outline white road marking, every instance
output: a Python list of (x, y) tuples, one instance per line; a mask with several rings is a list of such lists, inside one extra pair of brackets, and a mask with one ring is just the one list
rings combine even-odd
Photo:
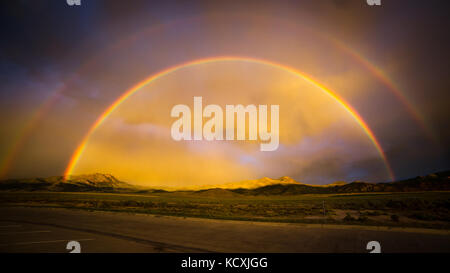
[(59, 240), (45, 241), (27, 242), (21, 242), (9, 244), (0, 244), (0, 246), (17, 245), (26, 245), (35, 244), (52, 243), (58, 243), (63, 242), (76, 241), (80, 242), (81, 241), (91, 241), (95, 239), (79, 239), (71, 240), (73, 239), (69, 239), (67, 240)]

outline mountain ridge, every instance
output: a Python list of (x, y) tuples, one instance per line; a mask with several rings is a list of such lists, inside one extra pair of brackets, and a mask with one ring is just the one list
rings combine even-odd
[(187, 188), (153, 188), (133, 185), (122, 181), (110, 174), (105, 174), (97, 173), (71, 176), (66, 180), (61, 176), (55, 176), (44, 178), (10, 179), (0, 181), (0, 191), (40, 191), (63, 192), (114, 192), (119, 193), (124, 192), (147, 193), (176, 192), (191, 192), (195, 194), (206, 196), (223, 196), (252, 195), (285, 195), (308, 194), (356, 193), (375, 192), (399, 192), (422, 191), (446, 191), (450, 190), (450, 171), (440, 172), (399, 181), (375, 183), (358, 181), (348, 183), (341, 181), (336, 182), (326, 185), (310, 185), (298, 182), (288, 176), (284, 176), (276, 179), (266, 177), (259, 179), (216, 185), (209, 185)]

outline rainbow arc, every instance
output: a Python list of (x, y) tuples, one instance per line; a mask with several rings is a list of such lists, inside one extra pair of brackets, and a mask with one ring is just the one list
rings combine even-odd
[(89, 141), (91, 135), (95, 132), (117, 107), (118, 107), (131, 96), (147, 85), (159, 79), (176, 71), (198, 65), (217, 62), (245, 62), (265, 65), (281, 69), (303, 79), (318, 88), (332, 98), (347, 111), (363, 130), (375, 147), (384, 163), (387, 172), (391, 180), (394, 181), (394, 174), (389, 164), (385, 154), (379, 142), (372, 131), (364, 120), (354, 108), (342, 98), (313, 78), (299, 71), (294, 68), (266, 60), (246, 57), (234, 56), (221, 56), (195, 60), (170, 67), (148, 77), (135, 85), (126, 91), (100, 115), (88, 131), (72, 155), (64, 173), (64, 178), (67, 179), (72, 175), (74, 169), (81, 157)]

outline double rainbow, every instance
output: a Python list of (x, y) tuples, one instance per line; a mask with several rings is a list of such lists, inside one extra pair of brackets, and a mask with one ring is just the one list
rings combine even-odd
[[(435, 142), (439, 141), (433, 133), (425, 118), (411, 102), (406, 96), (388, 75), (362, 55), (342, 42), (332, 37), (308, 28), (303, 25), (298, 25), (282, 19), (276, 19), (295, 28), (299, 28), (328, 42), (341, 51), (346, 54), (366, 69), (373, 75), (403, 104), (410, 115), (426, 134), (428, 138)], [(33, 114), (27, 123), (21, 128), (13, 142), (0, 162), (0, 178), (6, 177), (9, 171), (15, 162), (18, 155), (33, 132), (52, 107), (64, 93), (64, 91), (76, 77), (72, 75), (65, 83), (62, 87), (53, 93), (50, 98), (37, 108), (34, 115)], [(119, 49), (126, 45), (136, 41), (139, 37), (149, 35), (162, 30), (169, 26), (190, 21), (201, 20), (202, 17), (187, 18), (189, 19), (177, 20), (169, 23), (159, 24), (150, 27), (136, 34), (131, 35), (126, 39), (121, 40), (112, 46), (109, 50)], [(90, 58), (88, 62), (83, 64), (81, 69), (84, 70), (90, 67), (98, 61), (98, 58)], [(251, 15), (256, 19), (269, 20), (263, 16)], [(294, 71), (296, 70), (282, 65), (277, 66)], [(222, 15), (218, 14), (219, 17), (230, 18), (229, 14)], [(171, 69), (179, 66), (175, 66), (154, 75), (154, 76)], [(352, 108), (348, 108), (354, 113), (356, 113)], [(252, 58), (241, 58), (244, 59), (254, 59)], [(304, 75), (296, 71), (297, 74)], [(247, 19), (248, 14), (244, 15)], [(358, 121), (359, 125), (362, 122)], [(268, 63), (272, 62), (262, 61)], [(198, 62), (196, 61), (190, 63)]]

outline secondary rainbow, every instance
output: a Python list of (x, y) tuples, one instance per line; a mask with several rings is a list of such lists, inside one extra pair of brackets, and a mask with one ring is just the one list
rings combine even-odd
[(436, 143), (438, 140), (432, 129), (426, 121), (425, 117), (421, 113), (413, 104), (394, 82), (386, 73), (370, 61), (365, 57), (353, 49), (352, 49), (347, 46), (342, 42), (334, 38), (328, 37), (328, 39), (333, 43), (335, 47), (341, 50), (350, 56), (354, 60), (367, 69), (374, 76), (388, 88), (391, 92), (404, 106), (409, 115), (410, 115), (421, 128), (428, 138)]
[(352, 107), (343, 99), (333, 92), (312, 78), (291, 67), (265, 60), (245, 57), (233, 56), (220, 56), (195, 60), (170, 67), (159, 72), (149, 77), (138, 83), (126, 91), (113, 103), (103, 112), (91, 127), (86, 134), (79, 145), (74, 152), (64, 173), (64, 178), (68, 179), (73, 171), (88, 143), (90, 137), (94, 132), (118, 106), (143, 87), (158, 79), (178, 70), (197, 65), (218, 62), (234, 61), (255, 63), (275, 67), (284, 70), (297, 76), (318, 87), (324, 92), (331, 97), (338, 103), (348, 112), (364, 131), (374, 145), (385, 165), (387, 171), (391, 180), (394, 180), (394, 174), (387, 160), (384, 152), (379, 142), (372, 131), (353, 107)]
[[(368, 70), (373, 75), (388, 88), (405, 107), (407, 111), (422, 129), (428, 138), (436, 142), (438, 141), (430, 126), (426, 123), (425, 118), (407, 98), (406, 96), (393, 82), (384, 72), (359, 53), (333, 37), (316, 31), (302, 25), (295, 25), (296, 28), (301, 28), (318, 37), (330, 43), (336, 48), (342, 51)], [(78, 73), (74, 73), (59, 90), (55, 91), (53, 95), (39, 107), (35, 113), (19, 132), (19, 133), (3, 158), (0, 162), (0, 178), (5, 177), (14, 163), (19, 153), (22, 149), (27, 140), (43, 118), (50, 110), (52, 105), (56, 103), (70, 83)], [(118, 42), (105, 51), (106, 52), (121, 48), (125, 45), (132, 43), (139, 37), (144, 36), (172, 25), (193, 20), (199, 20), (203, 18), (195, 17), (189, 19), (179, 20), (150, 27), (129, 37)], [(82, 65), (82, 70), (87, 69), (98, 61), (98, 58), (91, 58), (88, 62)], [(293, 24), (284, 20), (280, 20), (286, 24), (293, 25)], [(254, 17), (258, 18), (262, 16), (253, 15)], [(229, 14), (224, 15), (229, 19)]]

